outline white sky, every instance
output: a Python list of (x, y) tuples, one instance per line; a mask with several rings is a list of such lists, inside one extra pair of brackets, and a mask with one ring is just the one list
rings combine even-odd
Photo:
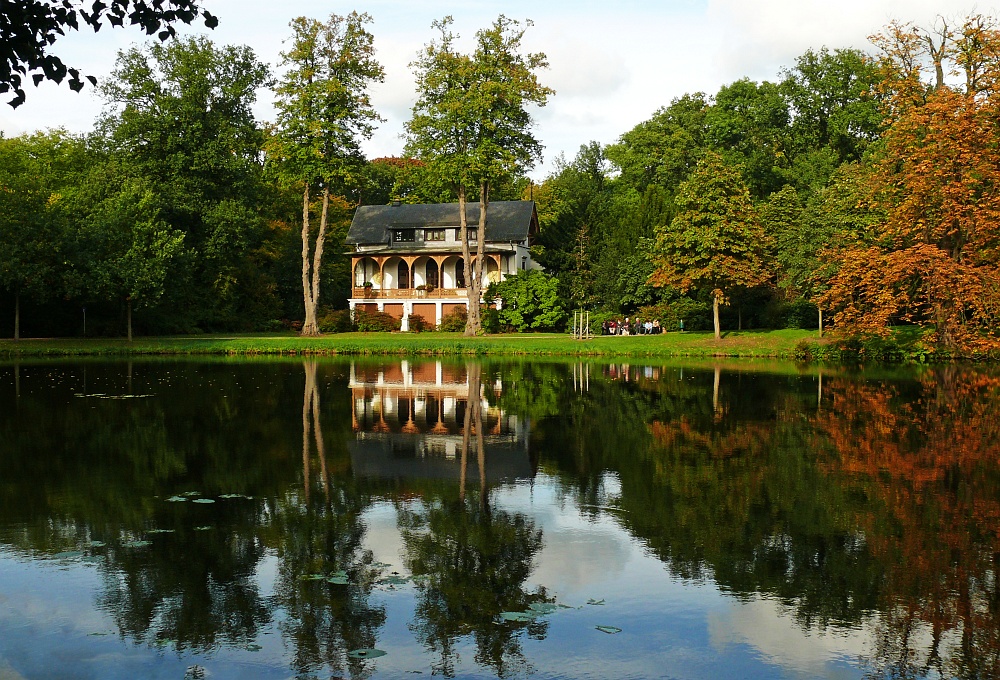
[[(308, 0), (205, 0), (204, 6), (221, 19), (218, 29), (207, 33), (217, 44), (250, 44), (260, 59), (275, 66), (291, 19), (301, 15), (323, 19), (331, 12), (345, 14), (355, 9), (371, 13), (378, 57), (386, 68), (386, 81), (373, 89), (373, 101), (386, 121), (364, 147), (369, 157), (400, 155), (403, 143), (400, 137), (414, 99), (413, 80), (408, 66), (424, 43), (435, 37), (430, 22), (451, 13), (456, 29), (469, 46), (476, 30), (491, 23), (499, 13), (535, 22), (525, 37), (526, 49), (547, 53), (551, 67), (540, 75), (543, 83), (557, 90), (549, 105), (537, 112), (536, 134), (545, 147), (544, 158), (530, 175), (543, 178), (560, 152), (572, 159), (579, 147), (592, 140), (607, 144), (680, 94), (702, 91), (712, 95), (720, 86), (743, 77), (776, 80), (779, 70), (807, 49), (851, 47), (869, 50), (868, 36), (895, 19), (929, 25), (938, 14), (957, 19), (973, 11), (996, 15), (1000, 0), (649, 0), (533, 0), (370, 0), (366, 3)], [(9, 136), (44, 128), (64, 127), (75, 133), (90, 130), (102, 106), (92, 87), (79, 94), (47, 82), (38, 87), (27, 86), (27, 103), (14, 110), (0, 103), (0, 129)], [(145, 38), (139, 30), (104, 30), (73, 33), (57, 42), (54, 51), (68, 64), (100, 78), (111, 71), (118, 51)], [(269, 92), (261, 92), (257, 112), (262, 121), (273, 117)], [(181, 27), (181, 32), (208, 32), (202, 28)]]

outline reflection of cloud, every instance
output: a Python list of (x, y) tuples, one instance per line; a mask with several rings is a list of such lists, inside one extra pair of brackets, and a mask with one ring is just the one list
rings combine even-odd
[(860, 630), (804, 628), (789, 613), (787, 608), (772, 600), (755, 599), (748, 602), (732, 601), (728, 611), (709, 611), (707, 618), (710, 643), (720, 653), (729, 645), (747, 644), (753, 647), (769, 662), (779, 666), (798, 677), (837, 680), (857, 677), (857, 669), (848, 667), (847, 663), (853, 663), (866, 652), (871, 627), (863, 623)]
[(402, 565), (403, 542), (397, 524), (397, 514), (395, 509), (390, 503), (375, 503), (366, 510), (363, 515), (363, 521), (366, 526), (363, 545), (365, 549), (372, 550), (374, 561), (389, 564), (398, 570)]

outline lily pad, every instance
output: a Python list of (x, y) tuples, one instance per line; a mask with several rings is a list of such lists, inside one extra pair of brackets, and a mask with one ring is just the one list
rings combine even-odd
[(79, 551), (65, 551), (53, 555), (54, 558), (59, 559), (73, 559), (81, 557), (83, 553)]
[(529, 604), (529, 610), (540, 615), (550, 614), (558, 609), (556, 604), (544, 602), (533, 602)]
[(622, 629), (612, 626), (599, 625), (594, 627), (598, 630), (607, 634), (616, 634), (622, 632)]
[(588, 599), (587, 603), (585, 604), (590, 605), (604, 605), (606, 600), (602, 599), (598, 600), (592, 599)]
[(141, 540), (136, 540), (123, 543), (123, 546), (127, 548), (137, 548), (146, 547), (152, 545), (151, 541)]
[(252, 652), (257, 652), (264, 648), (263, 647), (259, 645), (255, 644), (250, 644), (246, 646), (246, 650)]
[(201, 492), (197, 491), (186, 491), (188, 492), (183, 492), (181, 495), (189, 497), (198, 496), (202, 495)]
[(175, 529), (152, 529), (147, 532), (153, 534), (158, 534), (175, 533)]
[(349, 585), (349, 580), (347, 576), (332, 576), (327, 578), (327, 582), (334, 585)]
[(195, 531), (207, 531), (212, 529), (214, 527), (210, 526), (197, 526), (192, 529)]
[(515, 622), (530, 622), (534, 620), (535, 616), (529, 612), (520, 612), (506, 611), (499, 614), (504, 621)]
[(225, 499), (251, 499), (252, 497), (241, 494), (235, 493), (230, 494), (221, 494), (218, 498)]
[(324, 574), (304, 574), (297, 577), (302, 581), (314, 581), (323, 580), (327, 578)]
[(403, 576), (397, 575), (390, 575), (390, 576), (379, 579), (378, 582), (381, 585), (386, 585), (395, 586), (402, 585), (406, 584), (409, 580), (408, 578)]
[(352, 658), (365, 659), (377, 658), (378, 657), (385, 656), (387, 652), (377, 649), (371, 648), (373, 649), (358, 649), (347, 652), (347, 656)]
[(182, 496), (176, 496), (176, 495), (170, 497), (166, 499), (168, 502), (184, 502), (188, 499)]
[(89, 544), (91, 548), (102, 548), (106, 546), (105, 542), (95, 540), (90, 542), (90, 544)]
[(214, 504), (215, 500), (207, 498), (197, 498), (192, 501), (193, 503), (200, 504)]

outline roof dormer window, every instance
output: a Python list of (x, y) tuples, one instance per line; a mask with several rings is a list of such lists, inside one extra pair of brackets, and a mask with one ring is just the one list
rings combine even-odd
[(398, 229), (393, 231), (393, 243), (411, 243), (415, 241), (415, 229)]

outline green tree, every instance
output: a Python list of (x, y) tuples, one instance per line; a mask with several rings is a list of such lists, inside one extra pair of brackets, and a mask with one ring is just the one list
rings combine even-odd
[[(353, 12), (345, 17), (333, 13), (325, 23), (300, 16), (290, 23), (293, 32), (290, 49), (282, 54), (282, 64), (287, 70), (276, 86), (277, 126), (269, 142), (270, 157), (277, 176), (284, 185), (299, 187), (302, 192), (302, 288), (305, 311), (302, 335), (319, 335), (316, 311), (319, 303), (322, 260), (332, 188), (347, 194), (347, 189), (361, 184), (364, 161), (360, 148), (360, 140), (369, 138), (380, 118), (371, 103), (367, 90), (371, 82), (383, 82), (384, 70), (374, 57), (373, 37), (364, 27), (373, 20), (369, 15)], [(314, 187), (320, 189), (322, 197), (319, 227), (313, 244), (310, 223), (311, 204), (310, 193)]]
[(778, 86), (766, 81), (758, 84), (746, 78), (720, 88), (713, 105), (706, 113), (706, 142), (732, 165), (742, 167), (745, 182), (755, 198), (762, 198), (784, 184), (779, 170), (787, 164), (789, 114), (788, 105)]
[(266, 214), (277, 201), (265, 184), (260, 151), (265, 137), (252, 112), (257, 90), (269, 81), (268, 70), (245, 45), (217, 47), (205, 38), (188, 38), (163, 45), (153, 44), (120, 52), (113, 77), (100, 87), (109, 109), (98, 125), (125, 175), (141, 177), (160, 197), (160, 218), (183, 234), (191, 256), (185, 259), (185, 271), (163, 291), (175, 310), (171, 327), (232, 326), (244, 318), (249, 292), (264, 289), (255, 253), (260, 249), (267, 233)]
[[(543, 53), (522, 54), (522, 40), (527, 26), (501, 15), (490, 27), (476, 32), (476, 50), (470, 55), (458, 53), (454, 42), (459, 38), (450, 29), (453, 19), (449, 16), (431, 25), (440, 31), (439, 39), (428, 44), (415, 62), (418, 96), (407, 129), (409, 151), (427, 162), (442, 180), (455, 187), (458, 196), (460, 228), (468, 301), (467, 335), (474, 335), (481, 330), (479, 307), (483, 284), (485, 231), (491, 191), (534, 165), (540, 155), (541, 146), (532, 133), (533, 120), (526, 107), (530, 104), (543, 106), (554, 91), (538, 83), (536, 71), (548, 65)], [(476, 257), (471, 256), (466, 210), (467, 189), (479, 189), (479, 219)]]
[(734, 287), (759, 285), (769, 278), (766, 250), (767, 236), (763, 230), (747, 189), (737, 172), (727, 165), (718, 154), (708, 153), (702, 159), (688, 181), (681, 185), (676, 201), (678, 213), (670, 223), (656, 229), (656, 237), (651, 255), (655, 268), (649, 282), (655, 286), (673, 286), (683, 290), (704, 288), (712, 293), (715, 338), (720, 340), (719, 306)]
[(515, 275), (497, 283), (490, 284), (486, 295), (487, 299), (499, 298), (501, 302), (499, 317), (502, 326), (509, 326), (521, 331), (536, 330), (555, 330), (565, 322), (566, 313), (559, 291), (559, 281), (538, 270), (522, 270)]
[(89, 280), (105, 295), (125, 301), (127, 313), (127, 338), (130, 343), (133, 336), (132, 313), (134, 306), (150, 306), (163, 296), (168, 278), (185, 253), (183, 232), (172, 228), (162, 217), (158, 195), (148, 184), (139, 179), (128, 178), (95, 208), (88, 218), (87, 236), (96, 247), (91, 251), (88, 263), (90, 270)]

